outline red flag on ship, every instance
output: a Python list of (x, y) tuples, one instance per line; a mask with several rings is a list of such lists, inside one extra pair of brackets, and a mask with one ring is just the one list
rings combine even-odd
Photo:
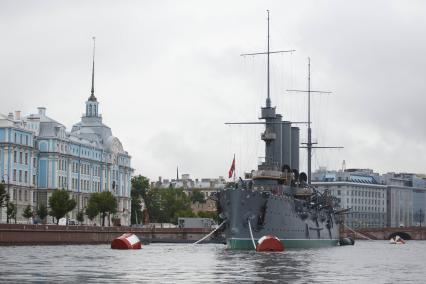
[(235, 170), (235, 154), (234, 156), (231, 167), (228, 174), (229, 178), (230, 178), (232, 177)]

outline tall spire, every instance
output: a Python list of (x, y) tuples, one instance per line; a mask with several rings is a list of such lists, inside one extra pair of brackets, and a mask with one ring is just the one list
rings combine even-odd
[(93, 52), (92, 69), (92, 81), (91, 90), (91, 94), (89, 98), (89, 101), (97, 101), (96, 97), (94, 95), (94, 77), (95, 57), (95, 37), (92, 37), (93, 41)]

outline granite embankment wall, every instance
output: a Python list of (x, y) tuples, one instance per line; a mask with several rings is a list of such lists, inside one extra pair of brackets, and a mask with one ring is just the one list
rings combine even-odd
[(49, 244), (86, 244), (109, 243), (115, 238), (125, 233), (135, 233), (142, 241), (153, 242), (194, 242), (200, 239), (211, 231), (211, 229), (173, 228), (145, 228), (121, 227), (76, 226), (39, 225), (9, 224), (0, 224), (0, 245), (26, 245)]

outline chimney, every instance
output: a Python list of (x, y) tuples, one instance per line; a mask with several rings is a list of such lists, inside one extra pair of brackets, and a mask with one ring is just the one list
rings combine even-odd
[(38, 114), (41, 116), (45, 116), (46, 114), (46, 108), (44, 107), (38, 107)]
[(21, 120), (21, 111), (15, 111), (15, 120)]

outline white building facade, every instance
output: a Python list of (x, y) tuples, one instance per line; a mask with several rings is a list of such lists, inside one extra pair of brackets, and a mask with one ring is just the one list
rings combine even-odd
[[(353, 228), (358, 228), (373, 227), (375, 228), (390, 227), (416, 226), (420, 224), (420, 213), (425, 212), (426, 206), (426, 184), (425, 179), (414, 174), (400, 174), (390, 173), (381, 175), (368, 169), (350, 169), (343, 171), (329, 171), (321, 169), (313, 173), (312, 184), (321, 190), (329, 189), (331, 194), (339, 199), (341, 208), (350, 208), (349, 213), (345, 215), (345, 224)], [(416, 222), (416, 212), (418, 212), (419, 219)]]
[[(6, 116), (0, 116), (0, 177), (10, 195), (11, 199), (18, 207), (17, 219), (19, 223), (27, 222), (22, 216), (24, 208), (29, 204), (34, 210), (40, 202), (48, 205), (48, 200), (54, 190), (65, 189), (77, 200), (77, 207), (69, 214), (69, 218), (76, 218), (77, 211), (85, 209), (91, 193), (95, 192), (110, 191), (118, 198), (118, 211), (114, 218), (122, 225), (130, 225), (130, 197), (132, 169), (131, 164), (131, 156), (124, 150), (120, 140), (112, 135), (111, 129), (102, 122), (102, 117), (99, 113), (99, 103), (94, 95), (92, 86), (92, 94), (86, 102), (86, 111), (79, 122), (75, 124), (70, 132), (66, 131), (65, 126), (46, 115), (46, 109), (42, 107), (38, 108), (38, 112), (21, 118), (20, 112)], [(5, 209), (0, 212), (0, 222), (6, 222)]]

